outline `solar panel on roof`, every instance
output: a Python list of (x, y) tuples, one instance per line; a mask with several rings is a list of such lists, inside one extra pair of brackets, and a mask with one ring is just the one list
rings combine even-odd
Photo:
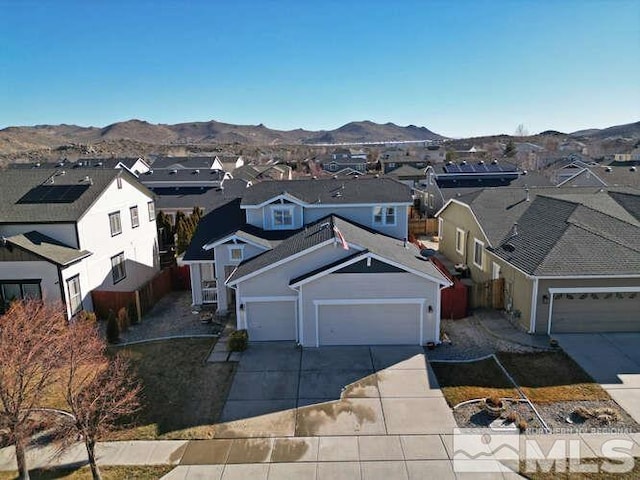
[(450, 165), (446, 165), (444, 168), (447, 173), (459, 173), (460, 171), (460, 169), (458, 165), (454, 164)]
[(501, 172), (502, 170), (501, 166), (498, 164), (491, 164), (486, 166), (488, 171), (491, 172)]
[(461, 164), (459, 168), (462, 173), (473, 173), (474, 171), (474, 169), (472, 165), (468, 164), (464, 163), (466, 164)]
[(17, 201), (18, 204), (36, 204), (59, 203), (73, 203), (89, 188), (89, 184), (81, 185), (40, 185), (31, 189)]

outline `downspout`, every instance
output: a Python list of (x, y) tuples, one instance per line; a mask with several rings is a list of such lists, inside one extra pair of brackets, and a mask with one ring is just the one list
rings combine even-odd
[(533, 285), (531, 303), (530, 323), (529, 330), (528, 334), (535, 334), (536, 321), (537, 311), (537, 303), (539, 282), (538, 278), (534, 278)]

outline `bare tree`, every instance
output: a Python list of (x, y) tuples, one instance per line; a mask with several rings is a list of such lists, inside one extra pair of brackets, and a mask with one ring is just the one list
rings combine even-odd
[(79, 321), (71, 324), (66, 335), (62, 386), (64, 398), (75, 421), (64, 424), (59, 433), (63, 449), (73, 443), (78, 436), (82, 437), (85, 445), (92, 474), (94, 480), (101, 480), (101, 474), (96, 461), (95, 447), (98, 439), (113, 429), (119, 420), (136, 412), (140, 406), (139, 395), (141, 387), (133, 377), (127, 361), (121, 354), (111, 360), (105, 353), (106, 344), (99, 333), (94, 321)]
[(38, 300), (14, 301), (0, 318), (0, 420), (9, 427), (10, 439), (15, 445), (15, 453), (20, 479), (25, 480), (30, 479), (25, 453), (26, 445), (35, 427), (30, 418), (32, 409), (38, 405), (47, 389), (55, 382), (59, 364), (63, 333), (66, 328), (66, 317), (61, 305), (46, 304)]
[(519, 124), (516, 129), (515, 132), (515, 136), (518, 137), (524, 137), (529, 135), (529, 133), (524, 124)]

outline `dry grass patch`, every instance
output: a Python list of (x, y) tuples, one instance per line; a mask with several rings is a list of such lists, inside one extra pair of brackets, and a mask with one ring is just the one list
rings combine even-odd
[(549, 352), (518, 354), (504, 352), (497, 354), (499, 360), (514, 379), (521, 387), (526, 396), (534, 403), (545, 403), (569, 401), (610, 400), (609, 396), (604, 389), (591, 378), (579, 365), (563, 352)]
[(493, 396), (518, 398), (519, 396), (511, 383), (493, 359), (489, 358), (484, 360), (470, 363), (430, 363), (447, 402), (451, 407), (468, 400)]
[[(629, 480), (637, 480), (640, 476), (640, 458), (635, 458), (633, 467), (630, 471), (617, 473), (602, 471), (587, 473), (560, 471), (556, 472), (554, 467), (547, 472), (538, 471), (534, 472), (529, 472), (524, 461), (520, 463), (520, 475), (531, 480)], [(622, 467), (621, 463), (616, 463), (616, 459), (582, 459), (581, 464), (590, 466), (597, 465), (600, 471), (607, 464), (609, 468)], [(567, 470), (569, 467), (569, 458), (566, 461)]]
[[(106, 466), (100, 468), (103, 480), (158, 480), (176, 467), (167, 465), (165, 466)], [(56, 479), (75, 480), (92, 480), (91, 469), (87, 466), (77, 469), (38, 469), (30, 471), (30, 476), (32, 480), (52, 480)], [(0, 480), (13, 480), (18, 478), (17, 471), (9, 472), (5, 471), (0, 473)]]
[(132, 427), (118, 432), (109, 439), (115, 440), (148, 439), (189, 439), (212, 438), (215, 430), (214, 426), (220, 415), (233, 379), (235, 368), (233, 363), (205, 363), (204, 361), (212, 346), (211, 338), (178, 339), (141, 344), (117, 348), (128, 356), (143, 386), (142, 395), (143, 408)]

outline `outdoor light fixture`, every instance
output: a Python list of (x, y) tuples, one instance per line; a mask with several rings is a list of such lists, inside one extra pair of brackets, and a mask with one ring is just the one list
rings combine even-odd
[(239, 307), (240, 310), (243, 311), (244, 311), (245, 306), (244, 305), (242, 302)]
[(433, 312), (433, 308), (430, 304), (428, 307), (428, 312), (431, 313)]
[(542, 300), (543, 304), (548, 304), (549, 300), (549, 295), (544, 294), (542, 297)]

